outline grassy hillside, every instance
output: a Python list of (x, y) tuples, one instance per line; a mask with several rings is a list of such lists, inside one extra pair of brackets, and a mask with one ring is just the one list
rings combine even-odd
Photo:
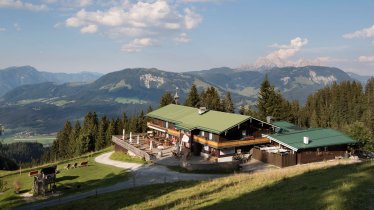
[[(107, 186), (126, 179), (128, 175), (126, 170), (110, 166), (97, 163), (93, 160), (97, 155), (113, 149), (110, 148), (88, 156), (84, 156), (66, 161), (60, 162), (59, 161), (57, 169), (61, 172), (57, 176), (57, 188), (63, 195), (86, 191), (101, 186)], [(8, 189), (4, 193), (0, 193), (0, 209), (7, 209), (13, 206), (23, 204), (25, 201), (18, 195), (14, 193), (13, 183), (17, 180), (21, 182), (21, 193), (30, 192), (32, 188), (33, 178), (28, 176), (28, 173), (33, 170), (37, 170), (41, 168), (35, 168), (33, 169), (24, 169), (20, 175), (18, 171), (8, 172), (10, 171), (0, 171), (0, 179), (7, 182)], [(83, 161), (89, 160), (89, 165), (86, 167), (76, 168), (67, 170), (65, 168), (68, 163), (72, 164), (77, 163), (79, 164)]]
[(22, 142), (36, 142), (40, 143), (44, 145), (51, 145), (56, 138), (56, 136), (54, 135), (35, 135), (37, 136), (32, 136), (24, 137), (14, 136), (0, 137), (1, 143), (7, 144), (11, 143)]
[(168, 184), (161, 184), (121, 191), (83, 200), (60, 206), (50, 209), (76, 209), (84, 207), (84, 209), (215, 209), (333, 209), (369, 209), (374, 207), (374, 161), (351, 165), (332, 165), (328, 163), (311, 164), (264, 172), (249, 174), (239, 174), (210, 181), (198, 182), (183, 182)]

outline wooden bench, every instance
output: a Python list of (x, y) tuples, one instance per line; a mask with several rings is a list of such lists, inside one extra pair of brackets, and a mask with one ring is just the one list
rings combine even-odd
[(81, 162), (80, 167), (83, 167), (88, 165), (88, 161), (84, 161), (86, 162)]
[(30, 177), (35, 175), (39, 174), (39, 171), (32, 171), (28, 173), (30, 174), (29, 175)]

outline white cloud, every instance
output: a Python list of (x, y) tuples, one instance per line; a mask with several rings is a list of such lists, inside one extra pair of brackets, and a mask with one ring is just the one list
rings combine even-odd
[(299, 37), (295, 37), (297, 38), (292, 39), (288, 45), (280, 45), (276, 43), (272, 45), (270, 46), (278, 49), (274, 51), (263, 57), (258, 58), (256, 62), (256, 66), (286, 66), (293, 65), (294, 62), (288, 61), (288, 59), (296, 54), (300, 51), (302, 47), (308, 44), (308, 40), (305, 38), (303, 39)]
[(190, 40), (187, 34), (186, 33), (183, 33), (179, 34), (179, 36), (175, 38), (175, 41), (178, 43), (188, 43)]
[(153, 40), (150, 38), (142, 38), (138, 39), (135, 39), (129, 43), (123, 46), (121, 50), (125, 52), (139, 52), (144, 48), (152, 45), (153, 44)]
[(356, 32), (348, 33), (343, 35), (343, 38), (349, 39), (358, 38), (365, 38), (374, 37), (374, 25), (370, 26), (372, 27), (362, 29), (360, 30), (354, 31)]
[(199, 25), (202, 21), (202, 17), (201, 16), (190, 9), (188, 8), (186, 8), (185, 11), (185, 15), (184, 20), (186, 29), (190, 29), (194, 28)]
[(374, 62), (374, 55), (372, 56), (360, 56), (358, 57), (358, 61), (362, 63), (367, 63)]
[(81, 28), (80, 32), (84, 34), (85, 33), (96, 33), (98, 29), (97, 25), (91, 24), (89, 25), (82, 28)]
[(2, 32), (6, 31), (6, 28), (4, 28), (0, 27), (0, 32)]
[[(91, 26), (92, 33), (97, 32), (98, 28), (100, 27), (108, 37), (115, 39), (122, 39), (127, 40), (126, 38), (130, 37), (135, 38), (132, 42), (130, 42), (128, 47), (122, 47), (122, 50), (126, 52), (137, 52), (140, 50), (126, 50), (134, 48), (138, 49), (139, 47), (131, 47), (134, 46), (140, 46), (139, 42), (142, 40), (144, 41), (144, 37), (148, 37), (153, 40), (155, 39), (159, 40), (172, 39), (179, 35), (195, 28), (202, 22), (202, 17), (192, 9), (188, 8), (178, 8), (182, 6), (174, 1), (157, 0), (151, 1), (142, 1), (132, 2), (124, 0), (116, 3), (116, 5), (106, 9), (91, 11), (84, 9), (79, 10), (75, 15), (65, 20), (65, 27), (71, 27), (80, 28), (81, 32), (88, 30), (88, 26), (92, 25), (96, 25), (96, 30)], [(185, 36), (178, 40), (181, 42), (187, 42), (188, 38)], [(145, 46), (139, 48), (144, 48)]]
[(0, 0), (0, 9), (1, 7), (5, 8), (22, 9), (33, 11), (44, 11), (48, 10), (48, 7), (44, 4), (35, 4), (24, 2), (20, 0)]

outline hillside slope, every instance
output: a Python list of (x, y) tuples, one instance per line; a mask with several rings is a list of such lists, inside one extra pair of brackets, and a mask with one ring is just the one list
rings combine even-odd
[(29, 66), (22, 66), (18, 67), (11, 67), (4, 69), (0, 70), (0, 96), (13, 89), (20, 86), (28, 84), (34, 84), (46, 82), (52, 82), (60, 84), (68, 82), (91, 82), (95, 80), (101, 76), (101, 74), (88, 72), (74, 73), (69, 74), (65, 73), (60, 73), (42, 72), (37, 70), (33, 67)]
[(239, 174), (210, 181), (196, 182), (182, 182), (162, 184), (113, 192), (55, 207), (48, 209), (74, 209), (84, 206), (89, 209), (183, 209), (297, 209), (372, 209), (374, 204), (372, 200), (374, 193), (374, 181), (372, 172), (374, 168), (374, 161), (350, 165), (344, 165), (344, 160), (340, 166), (333, 162), (310, 164), (249, 174)]

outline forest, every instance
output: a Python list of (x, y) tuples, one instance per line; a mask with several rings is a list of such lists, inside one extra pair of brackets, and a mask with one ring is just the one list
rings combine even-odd
[[(272, 116), (274, 120), (283, 120), (291, 122), (301, 127), (329, 127), (340, 130), (358, 141), (358, 146), (365, 150), (374, 151), (374, 78), (369, 79), (365, 86), (355, 81), (346, 81), (339, 83), (335, 83), (320, 90), (309, 96), (305, 105), (301, 106), (297, 101), (287, 101), (275, 87), (270, 84), (266, 75), (259, 90), (257, 102), (253, 104), (243, 102), (237, 112), (244, 115), (249, 115), (264, 120), (268, 116)], [(9, 159), (20, 165), (28, 165), (65, 159), (75, 157), (87, 153), (103, 149), (111, 144), (111, 135), (122, 135), (122, 129), (136, 133), (146, 132), (146, 113), (153, 111), (152, 106), (146, 110), (129, 117), (125, 113), (120, 117), (113, 119), (103, 116), (98, 117), (95, 112), (88, 112), (82, 123), (78, 121), (73, 123), (66, 121), (63, 128), (58, 132), (56, 140), (50, 148), (44, 148), (37, 144), (24, 146), (14, 144), (6, 145), (0, 145), (0, 154), (9, 161)], [(234, 113), (235, 109), (230, 92), (226, 92), (222, 97), (214, 86), (200, 91), (193, 84), (183, 105), (194, 107), (199, 107), (203, 106), (210, 110)], [(160, 107), (170, 104), (175, 102), (171, 92), (165, 92), (160, 101)]]

